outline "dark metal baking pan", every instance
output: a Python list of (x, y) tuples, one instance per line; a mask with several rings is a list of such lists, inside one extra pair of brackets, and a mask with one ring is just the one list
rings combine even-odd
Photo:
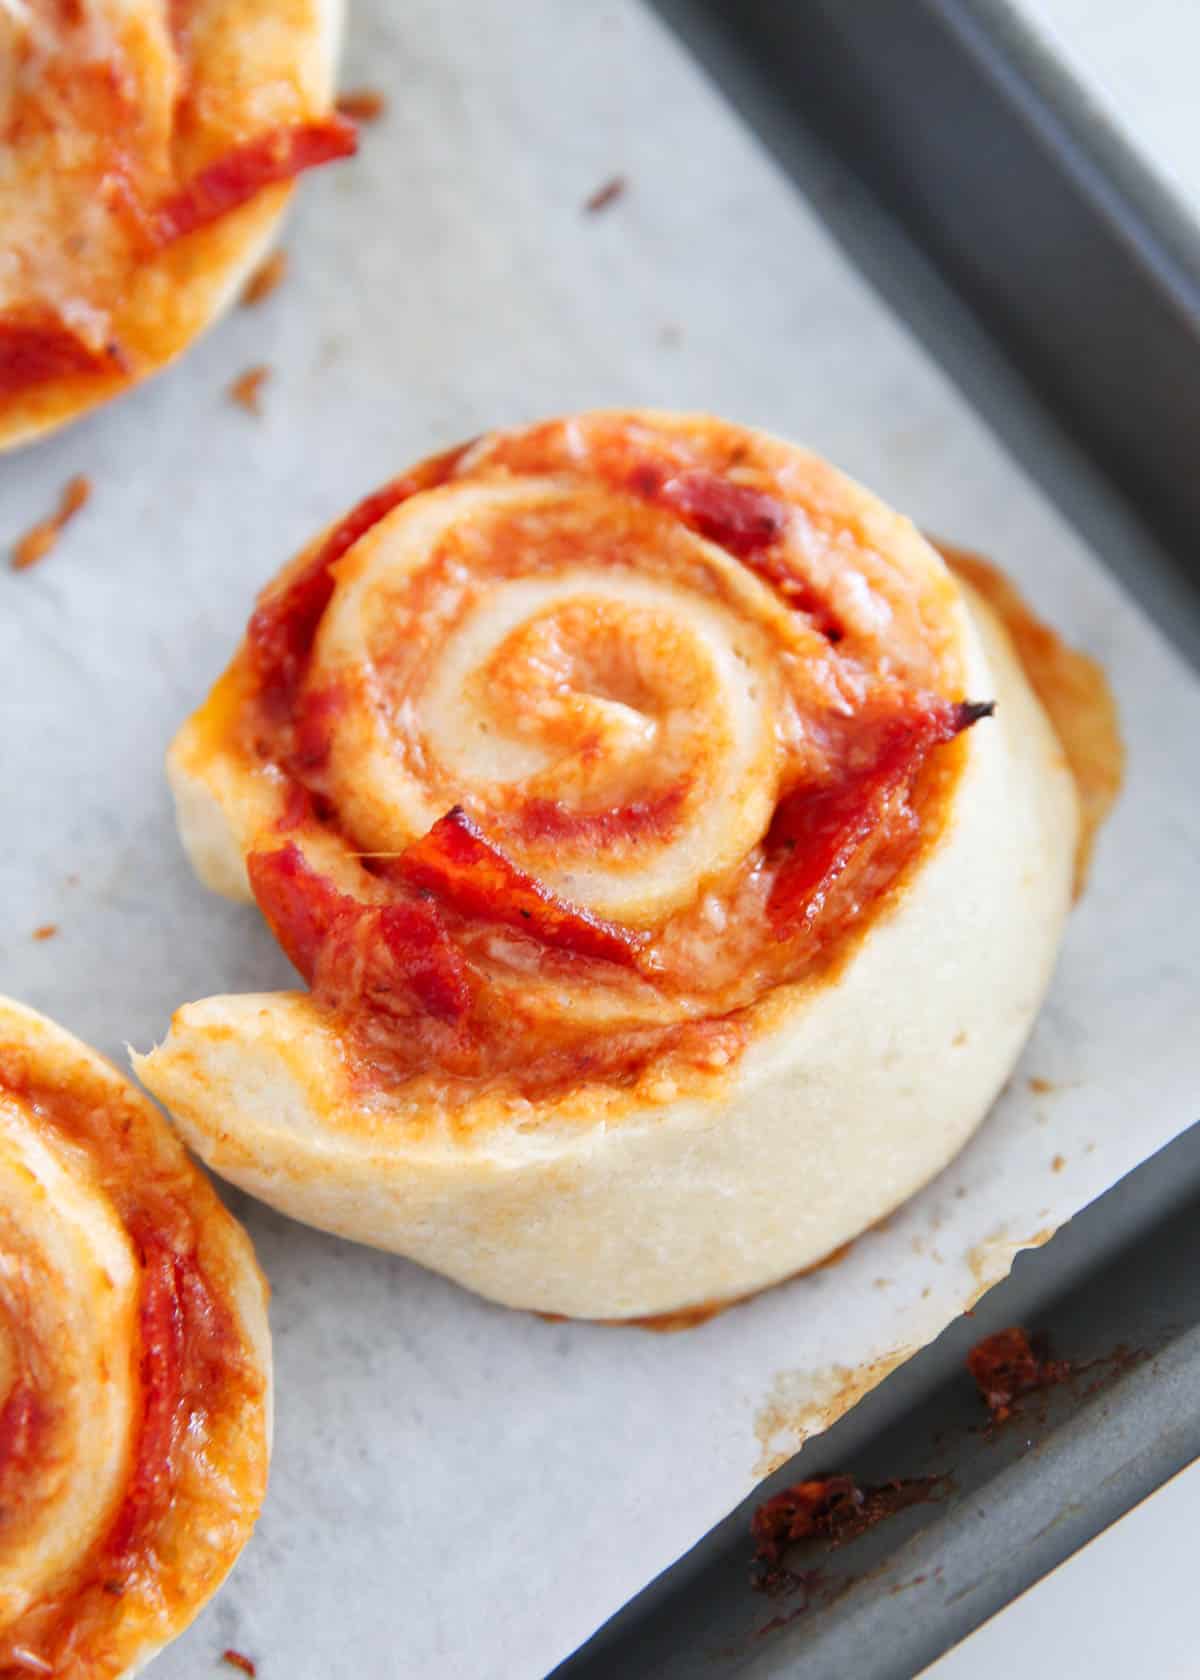
[[(1200, 478), (1192, 460), (1200, 425), (1200, 238), (1175, 203), (1004, 5), (991, 0), (655, 0), (658, 9), (698, 56), (865, 275), (949, 373), (982, 416), (1184, 654), (1200, 666)], [(735, 1674), (898, 1680), (915, 1674), (1199, 1454), (1200, 1441), (1200, 1128), (1192, 1129), (1069, 1223), (1044, 1249), (1020, 1256), (1009, 1279), (797, 1456), (555, 1671), (556, 1680), (667, 1680)], [(750, 1518), (761, 1501), (789, 1483), (836, 1469), (867, 1483), (933, 1475), (945, 1478), (936, 1501), (915, 1505), (821, 1562), (820, 1591), (774, 1602), (755, 1590)], [(1038, 1410), (991, 1432), (963, 1361), (978, 1338), (1014, 1322), (1044, 1334), (1056, 1355), (1101, 1375), (1062, 1385)]]

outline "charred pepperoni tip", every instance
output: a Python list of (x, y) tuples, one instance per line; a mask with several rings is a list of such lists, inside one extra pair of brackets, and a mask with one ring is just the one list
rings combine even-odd
[(955, 708), (954, 717), (957, 732), (962, 732), (981, 720), (993, 716), (995, 712), (995, 702), (964, 702), (959, 703)]

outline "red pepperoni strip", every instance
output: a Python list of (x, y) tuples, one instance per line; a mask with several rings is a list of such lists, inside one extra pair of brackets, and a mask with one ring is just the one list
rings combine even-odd
[(310, 868), (297, 844), (289, 843), (275, 850), (250, 852), (246, 861), (251, 889), (281, 948), (308, 984), (312, 982), (321, 950), (341, 916), (355, 915), (364, 907), (337, 889), (326, 878)]
[(398, 1016), (419, 1012), (450, 1023), (463, 1021), (471, 1009), (473, 993), (466, 963), (451, 940), (436, 905), (423, 900), (404, 900), (386, 905), (365, 904), (344, 893), (309, 866), (297, 845), (291, 843), (272, 851), (250, 853), (247, 862), (250, 884), (262, 911), (284, 951), (320, 999), (331, 1006), (351, 1010), (365, 1005)]
[(56, 379), (123, 371), (123, 358), (115, 347), (93, 349), (62, 323), (50, 317), (36, 320), (0, 319), (0, 395), (10, 394)]
[(595, 811), (580, 811), (556, 801), (535, 798), (527, 801), (513, 825), (525, 839), (536, 842), (588, 841), (597, 846), (609, 847), (621, 841), (661, 838), (671, 831), (687, 798), (690, 786), (685, 783), (666, 788), (662, 793), (621, 806)]
[(427, 461), (365, 498), (332, 529), (302, 568), (278, 590), (270, 590), (261, 598), (248, 626), (247, 643), (251, 662), (257, 674), (261, 691), (272, 700), (289, 705), (334, 587), (332, 567), (373, 527), (406, 500), (447, 480), (471, 443), (464, 444)]
[(787, 524), (787, 509), (780, 501), (766, 494), (707, 471), (689, 470), (671, 477), (657, 489), (655, 499), (679, 514), (689, 526), (742, 560), (772, 545), (782, 534)]
[(599, 919), (586, 910), (558, 898), (493, 845), (461, 808), (456, 807), (435, 823), (428, 833), (407, 849), (397, 864), (397, 873), (410, 884), (429, 891), (461, 913), (513, 927), (549, 946), (583, 956), (635, 967), (647, 936)]
[(224, 217), (267, 186), (291, 179), (303, 171), (352, 154), (357, 150), (357, 131), (353, 123), (335, 113), (318, 120), (275, 129), (229, 151), (198, 174), (188, 185), (156, 209), (150, 222), (152, 240), (162, 247)]
[(183, 1380), (187, 1328), (180, 1293), (180, 1269), (185, 1262), (153, 1231), (133, 1232), (140, 1249), (144, 1268), (140, 1311), (142, 1412), (133, 1467), (124, 1500), (107, 1540), (108, 1550), (117, 1557), (129, 1551), (169, 1498), (175, 1454), (184, 1425)]
[(704, 470), (687, 470), (661, 482), (655, 473), (632, 480), (634, 488), (677, 513), (692, 528), (733, 555), (775, 590), (792, 609), (811, 617), (816, 628), (833, 642), (842, 639), (843, 629), (809, 582), (776, 547), (787, 526), (788, 510), (784, 503), (767, 494)]
[(831, 788), (815, 790), (799, 788), (780, 803), (768, 839), (769, 845), (782, 847), (786, 853), (768, 900), (768, 915), (781, 939), (813, 926), (830, 892), (873, 831), (880, 825), (892, 800), (910, 785), (931, 750), (992, 713), (992, 704), (939, 702), (920, 712), (901, 713), (884, 725), (870, 763)]

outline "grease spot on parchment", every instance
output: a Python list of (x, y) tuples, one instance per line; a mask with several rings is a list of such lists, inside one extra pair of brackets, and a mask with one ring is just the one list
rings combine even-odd
[(819, 1370), (785, 1370), (777, 1373), (768, 1396), (756, 1414), (754, 1428), (760, 1451), (753, 1474), (760, 1479), (776, 1471), (793, 1456), (810, 1436), (823, 1432), (916, 1351), (914, 1347), (902, 1347), (857, 1368), (836, 1365)]
[(997, 1231), (969, 1250), (966, 1257), (976, 1288), (964, 1304), (964, 1310), (969, 1310), (995, 1285), (1008, 1275), (1018, 1252), (1043, 1246), (1056, 1232), (1057, 1226), (1047, 1226), (1032, 1235), (1016, 1237), (1006, 1230)]

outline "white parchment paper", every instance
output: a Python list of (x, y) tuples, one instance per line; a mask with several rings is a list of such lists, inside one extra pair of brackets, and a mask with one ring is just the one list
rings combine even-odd
[[(484, 427), (594, 404), (637, 402), (712, 409), (808, 441), (938, 533), (985, 549), (1014, 573), (1047, 616), (1105, 661), (1121, 699), (1131, 772), (1023, 1068), (973, 1144), (936, 1184), (840, 1263), (680, 1336), (549, 1323), (492, 1307), (402, 1261), (325, 1238), (237, 1198), (274, 1286), (279, 1423), (271, 1493), (257, 1534), (225, 1593), (154, 1669), (165, 1680), (211, 1673), (227, 1644), (255, 1656), (263, 1679), (541, 1675), (748, 1492), (754, 1479), (1007, 1271), (1014, 1250), (1046, 1233), (1197, 1117), (1198, 834), (1183, 800), (1200, 736), (1198, 686), (853, 271), (677, 46), (633, 0), (357, 0), (343, 81), (385, 88), (391, 104), (352, 165), (309, 179), (285, 237), (293, 272), (269, 303), (237, 313), (168, 374), (109, 411), (0, 466), (0, 541), (47, 513), (70, 473), (91, 474), (95, 499), (36, 570), (0, 575), (1, 984), (121, 1060), (125, 1040), (147, 1048), (182, 1000), (288, 982), (289, 972), (253, 912), (215, 901), (191, 877), (176, 840), (160, 760), (171, 733), (225, 663), (258, 586), (316, 529), (413, 458)], [(260, 421), (228, 402), (229, 381), (253, 362), (271, 364)], [(618, 170), (630, 187), (603, 215), (581, 215), (584, 197)]]

